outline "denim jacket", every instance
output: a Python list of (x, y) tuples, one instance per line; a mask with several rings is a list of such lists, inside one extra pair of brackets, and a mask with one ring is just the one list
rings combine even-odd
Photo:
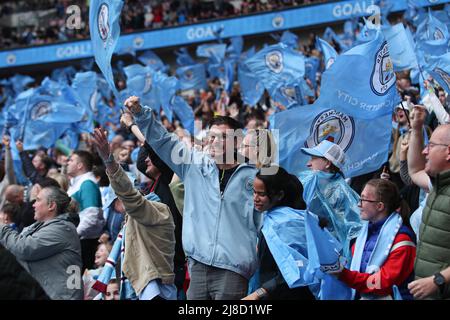
[(185, 186), (185, 191), (182, 238), (184, 250), (187, 256), (204, 264), (233, 271), (249, 279), (256, 269), (257, 265), (256, 247), (257, 243), (257, 233), (260, 222), (260, 214), (254, 210), (253, 199), (253, 181), (257, 171), (256, 167), (246, 164), (241, 164), (232, 175), (223, 193), (220, 190), (217, 165), (207, 154), (190, 148), (173, 134), (168, 133), (164, 127), (156, 120), (150, 108), (144, 107), (142, 111), (136, 115), (136, 121), (138, 126), (144, 134), (147, 141), (165, 163), (181, 178)]

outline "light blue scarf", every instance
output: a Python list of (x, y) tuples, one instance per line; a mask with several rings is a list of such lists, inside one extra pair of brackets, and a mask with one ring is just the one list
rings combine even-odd
[[(392, 213), (382, 226), (374, 248), (369, 259), (365, 273), (372, 274), (380, 270), (381, 267), (384, 263), (389, 255), (395, 238), (403, 222), (401, 216), (397, 213)], [(361, 232), (356, 241), (354, 253), (352, 261), (351, 260), (350, 270), (360, 272), (361, 262), (362, 257), (365, 245), (368, 235), (369, 222), (367, 220), (363, 225)], [(376, 296), (370, 295), (364, 295), (364, 298), (372, 299)], [(352, 300), (355, 298), (356, 290), (352, 289)], [(398, 288), (394, 288), (394, 293), (398, 292)]]

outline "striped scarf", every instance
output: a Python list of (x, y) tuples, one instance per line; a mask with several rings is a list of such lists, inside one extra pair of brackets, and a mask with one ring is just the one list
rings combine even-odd
[(129, 281), (123, 273), (123, 265), (125, 250), (125, 232), (126, 226), (124, 225), (122, 229), (118, 235), (110, 254), (100, 275), (96, 281), (93, 285), (92, 288), (102, 293), (106, 293), (107, 286), (110, 280), (116, 278), (116, 266), (117, 260), (120, 254), (121, 261), (121, 265), (120, 290), (120, 300), (137, 300), (136, 294)]

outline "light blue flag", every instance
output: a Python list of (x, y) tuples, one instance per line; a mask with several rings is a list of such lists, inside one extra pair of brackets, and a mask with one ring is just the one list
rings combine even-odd
[(426, 60), (431, 56), (437, 56), (442, 55), (448, 52), (449, 46), (449, 34), (447, 26), (431, 14), (431, 10), (429, 10), (427, 17), (418, 27), (416, 33), (416, 38), (417, 46), (418, 50), (422, 51)]
[(159, 115), (161, 104), (158, 93), (158, 89), (156, 84), (157, 80), (156, 77), (159, 72), (156, 72), (149, 66), (144, 67), (144, 66), (138, 64), (134, 64), (128, 66), (124, 68), (124, 72), (127, 78), (127, 89), (120, 92), (121, 98), (122, 100), (127, 98), (132, 95), (138, 96), (141, 100), (143, 105), (147, 105), (152, 107), (155, 112)]
[(269, 46), (261, 50), (252, 57), (243, 62), (246, 66), (261, 82), (270, 93), (274, 93), (278, 88), (284, 84), (291, 83), (305, 75), (305, 61), (304, 56), (283, 44), (281, 42), (280, 44)]
[(224, 59), (227, 47), (226, 44), (221, 43), (223, 44), (204, 44), (197, 47), (196, 54), (199, 57), (203, 57), (208, 58), (217, 63), (221, 62)]
[(79, 132), (85, 132), (92, 133), (94, 129), (94, 121), (98, 114), (98, 105), (100, 98), (100, 94), (97, 88), (97, 73), (90, 71), (87, 72), (77, 73), (73, 80), (72, 87), (80, 106), (84, 112), (83, 119), (77, 125)]
[(138, 59), (140, 62), (156, 71), (162, 71), (164, 72), (167, 68), (164, 64), (162, 60), (152, 51), (150, 50), (146, 50), (145, 52), (138, 57)]
[(328, 69), (335, 62), (338, 55), (335, 49), (326, 41), (318, 37), (316, 39), (317, 44), (316, 45), (322, 53), (324, 58), (324, 61), (325, 69)]
[(285, 31), (284, 31), (280, 39), (280, 42), (293, 49), (297, 49), (298, 47), (298, 36), (295, 34), (287, 30)]
[(306, 279), (315, 278), (320, 279), (320, 289), (315, 298), (322, 300), (350, 300), (352, 291), (335, 277), (325, 274), (324, 271), (339, 270), (340, 256), (342, 250), (342, 246), (331, 234), (326, 228), (320, 228), (318, 218), (312, 213), (306, 210), (305, 217), (305, 227), (306, 241), (309, 261), (305, 275)]
[(305, 58), (305, 77), (310, 80), (314, 87), (315, 88), (317, 87), (317, 83), (316, 76), (320, 66), (320, 60), (316, 57), (313, 56)]
[(177, 57), (176, 60), (177, 63), (180, 67), (193, 65), (196, 64), (196, 63), (190, 55), (187, 48), (185, 47), (183, 47), (174, 52)]
[(16, 95), (23, 91), (26, 87), (28, 85), (34, 82), (35, 81), (32, 77), (28, 76), (20, 75), (21, 74), (17, 74), (10, 78), (9, 79), (12, 85), (14, 92), (15, 90)]
[(173, 76), (169, 78), (165, 73), (158, 72), (155, 77), (156, 79), (155, 83), (157, 87), (159, 100), (166, 116), (171, 123), (173, 119), (172, 103), (171, 102), (175, 95), (179, 87), (179, 82), (177, 78)]
[(372, 41), (376, 36), (377, 32), (377, 29), (375, 25), (371, 22), (363, 17), (363, 18), (365, 22), (363, 26), (361, 27), (360, 31), (356, 36), (355, 45), (359, 45), (368, 42)]
[(181, 97), (179, 96), (174, 96), (171, 102), (171, 108), (178, 119), (180, 120), (183, 127), (185, 129), (192, 135), (194, 135), (194, 123), (195, 119), (192, 107)]
[(176, 73), (180, 83), (180, 90), (198, 89), (202, 89), (206, 88), (207, 84), (206, 77), (206, 72), (204, 64), (198, 64), (177, 68)]
[(392, 62), (389, 52), (387, 43), (380, 30), (374, 40), (357, 46), (339, 56), (333, 66), (324, 72), (322, 76), (321, 93), (321, 98), (323, 105), (327, 105), (349, 115), (364, 119), (369, 119), (378, 117), (387, 114), (391, 115), (394, 107), (399, 102), (399, 98), (396, 88), (396, 79)]
[(409, 22), (413, 24), (416, 27), (424, 20), (426, 16), (426, 12), (424, 8), (419, 5), (418, 0), (407, 0), (407, 9), (404, 14), (404, 19)]
[(68, 66), (70, 67), (60, 68), (53, 70), (50, 79), (61, 84), (70, 84), (72, 79), (76, 73), (77, 72), (75, 68), (72, 66)]
[(114, 82), (113, 74), (111, 64), (111, 59), (119, 39), (120, 33), (120, 26), (119, 24), (121, 11), (123, 6), (123, 0), (91, 0), (90, 4), (89, 19), (91, 41), (95, 59), (96, 62), (113, 92), (118, 97), (119, 95)]
[(252, 46), (251, 48), (241, 54), (240, 59), (241, 62), (246, 60), (252, 57), (256, 54), (256, 51), (255, 46)]
[(112, 93), (112, 91), (109, 86), (105, 79), (101, 74), (97, 74), (97, 87), (101, 94), (103, 98), (107, 99), (107, 100), (111, 99)]
[(241, 90), (241, 96), (245, 104), (247, 104), (251, 106), (255, 106), (257, 104), (264, 92), (264, 87), (254, 75), (248, 69), (245, 64), (241, 63), (238, 66), (238, 81), (240, 85)]
[(432, 57), (429, 59), (429, 63), (425, 66), (425, 70), (433, 77), (446, 92), (450, 94), (450, 52), (438, 57)]
[(227, 59), (222, 62), (223, 63), (217, 64), (212, 64), (208, 65), (208, 72), (210, 76), (210, 78), (218, 78), (224, 87), (224, 89), (230, 92), (231, 90), (234, 79), (234, 68), (235, 64), (232, 59)]
[(81, 120), (83, 116), (82, 110), (73, 105), (67, 103), (61, 99), (49, 96), (41, 95), (35, 90), (32, 89), (19, 96), (16, 100), (16, 110), (17, 114), (20, 118), (18, 126), (20, 129), (19, 139), (23, 141), (25, 150), (36, 149), (41, 146), (47, 148), (51, 147), (62, 134), (74, 123)]
[(272, 95), (271, 93), (271, 98), (275, 101), (279, 103), (288, 109), (295, 107), (301, 106), (306, 104), (302, 90), (302, 86), (298, 80), (295, 83), (283, 85), (276, 90)]
[(230, 39), (230, 43), (228, 47), (227, 48), (227, 52), (230, 56), (231, 57), (235, 57), (239, 58), (241, 55), (243, 48), (244, 44), (243, 37), (241, 36), (236, 36), (238, 37), (233, 37)]
[[(326, 139), (339, 145), (346, 153), (347, 161), (343, 168), (344, 177), (352, 177), (377, 170), (381, 165), (387, 161), (392, 127), (391, 120), (393, 111), (383, 114), (371, 115), (378, 111), (364, 111), (355, 108), (353, 115), (345, 112), (337, 100), (333, 102), (326, 102), (321, 96), (314, 104), (292, 109), (274, 114), (270, 121), (270, 128), (278, 131), (278, 140), (280, 165), (293, 174), (297, 174), (302, 171), (307, 169), (306, 164), (310, 158), (301, 152), (300, 148), (305, 147), (311, 148)], [(325, 85), (321, 90), (322, 94), (329, 89)], [(349, 86), (353, 89), (347, 93), (350, 94), (359, 88)]]
[(417, 67), (417, 60), (414, 48), (411, 44), (405, 29), (402, 23), (400, 23), (393, 26), (382, 28), (382, 31), (385, 37), (388, 44), (390, 56), (394, 67), (394, 71), (400, 71)]

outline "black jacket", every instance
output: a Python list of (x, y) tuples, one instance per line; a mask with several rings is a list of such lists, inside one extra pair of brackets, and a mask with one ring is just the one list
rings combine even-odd
[(173, 176), (173, 172), (158, 156), (147, 142), (145, 142), (144, 147), (140, 149), (137, 161), (137, 168), (145, 175), (146, 168), (145, 159), (149, 156), (153, 164), (158, 168), (161, 173), (160, 177), (155, 181), (151, 188), (156, 195), (162, 200), (160, 201), (169, 207), (172, 214), (175, 225), (175, 237), (176, 241), (175, 250), (174, 265), (176, 269), (183, 267), (185, 263), (185, 256), (182, 245), (182, 217), (176, 206), (172, 193), (169, 186)]

